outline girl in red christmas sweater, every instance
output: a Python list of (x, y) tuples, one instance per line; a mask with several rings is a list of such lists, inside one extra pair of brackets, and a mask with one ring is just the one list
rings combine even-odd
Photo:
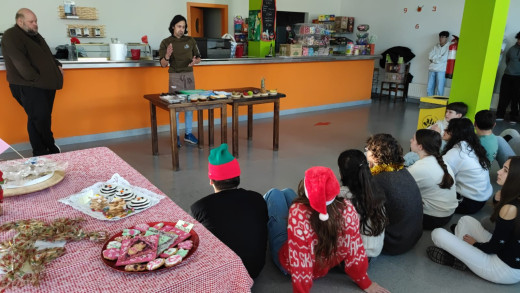
[(367, 274), (368, 261), (359, 232), (359, 220), (357, 212), (349, 200), (336, 197), (340, 191), (339, 184), (332, 170), (325, 167), (312, 167), (305, 172), (305, 178), (300, 182), (297, 195), (290, 189), (279, 190), (275, 189), (270, 190), (264, 197), (268, 206), (269, 219), (268, 223), (269, 243), (274, 262), (284, 273), (291, 275), (293, 288), (293, 292), (309, 292), (315, 279), (326, 275), (330, 269), (341, 263), (347, 273), (360, 288), (367, 292), (381, 292), (385, 293), (389, 291), (370, 280)]

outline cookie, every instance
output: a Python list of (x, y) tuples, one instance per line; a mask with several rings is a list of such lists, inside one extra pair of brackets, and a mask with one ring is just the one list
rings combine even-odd
[(170, 248), (166, 250), (160, 255), (160, 257), (165, 258), (167, 258), (173, 255), (175, 255), (175, 253), (179, 250), (176, 248)]
[(180, 249), (190, 250), (193, 246), (193, 242), (191, 240), (187, 240), (185, 241), (184, 241), (178, 244), (177, 247)]
[(175, 255), (168, 257), (165, 261), (165, 267), (172, 267), (178, 264), (182, 261), (182, 257), (179, 255)]
[(102, 253), (104, 258), (110, 260), (115, 260), (119, 258), (120, 254), (120, 249), (112, 248), (102, 251), (104, 252)]
[(122, 233), (123, 236), (133, 236), (137, 235), (141, 233), (141, 231), (134, 229), (124, 229)]
[(150, 200), (144, 197), (138, 197), (132, 200), (127, 204), (129, 208), (135, 210), (133, 211), (137, 211), (145, 209), (149, 207), (150, 205)]
[(124, 240), (132, 238), (131, 236), (119, 236), (117, 237), (116, 238), (115, 236), (114, 241), (122, 242)]
[(99, 191), (99, 194), (106, 198), (109, 202), (110, 201), (113, 199), (114, 195), (117, 191), (118, 187), (116, 185), (108, 184), (104, 184)]
[(165, 264), (165, 259), (161, 258), (158, 258), (151, 261), (146, 264), (146, 268), (151, 271), (151, 270), (155, 270), (159, 268)]
[(164, 227), (164, 223), (160, 222), (162, 223), (158, 223), (153, 226), (155, 229), (159, 230)]
[(110, 241), (107, 245), (107, 249), (113, 248), (118, 249), (122, 248), (121, 247), (121, 242), (115, 241)]
[(160, 233), (159, 232), (156, 228), (152, 227), (151, 227), (145, 232), (145, 236), (151, 235), (155, 235)]
[(169, 225), (165, 225), (165, 226), (160, 229), (160, 230), (168, 232), (169, 231), (173, 230), (174, 226)]
[(144, 264), (130, 264), (125, 266), (125, 271), (133, 272), (144, 271), (147, 269), (146, 265)]
[(144, 223), (141, 224), (137, 224), (139, 225), (134, 226), (134, 230), (135, 229), (139, 230), (144, 233), (145, 232), (151, 227), (148, 224)]
[(135, 194), (131, 189), (127, 188), (118, 188), (115, 193), (115, 197), (116, 196), (126, 201), (124, 202), (128, 202), (132, 200), (137, 196)]
[(182, 257), (183, 258), (185, 258), (189, 251), (184, 249), (179, 249), (176, 253), (175, 255), (178, 255)]

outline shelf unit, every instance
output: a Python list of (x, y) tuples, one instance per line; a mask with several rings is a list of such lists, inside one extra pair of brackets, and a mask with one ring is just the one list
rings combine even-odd
[(69, 19), (90, 20), (97, 20), (98, 18), (97, 9), (93, 7), (77, 7), (76, 5), (76, 15), (74, 16), (69, 16), (65, 15), (64, 5), (58, 7), (58, 13), (60, 18), (63, 19)]
[(248, 48), (247, 49), (248, 43), (248, 24), (249, 18), (244, 18), (246, 19), (242, 19), (241, 18), (242, 22), (237, 22), (235, 19), (234, 28), (234, 37), (238, 47), (239, 45), (243, 47), (243, 55), (241, 56), (247, 56)]
[(325, 25), (321, 24), (309, 23), (299, 23), (301, 24), (296, 24), (294, 29), (296, 36), (297, 43), (301, 44), (302, 48), (303, 56), (324, 56), (329, 55), (330, 39), (330, 32)]

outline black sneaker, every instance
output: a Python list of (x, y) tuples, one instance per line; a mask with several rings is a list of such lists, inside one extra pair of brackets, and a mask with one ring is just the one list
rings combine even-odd
[(434, 262), (442, 265), (446, 265), (458, 270), (464, 271), (467, 270), (467, 266), (461, 261), (446, 251), (438, 247), (434, 246), (431, 246), (427, 248), (427, 254), (430, 259)]

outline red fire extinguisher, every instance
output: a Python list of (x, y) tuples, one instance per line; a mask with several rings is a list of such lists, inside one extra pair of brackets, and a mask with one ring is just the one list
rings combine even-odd
[(451, 79), (452, 79), (453, 75), (454, 68), (456, 56), (456, 54), (458, 46), (458, 40), (459, 40), (458, 36), (453, 35), (453, 39), (450, 44), (449, 47), (448, 57), (446, 70), (445, 77)]

